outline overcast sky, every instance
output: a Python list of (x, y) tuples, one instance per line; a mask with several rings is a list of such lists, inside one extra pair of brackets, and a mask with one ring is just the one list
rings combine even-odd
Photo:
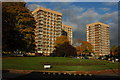
[(36, 9), (36, 8), (40, 6), (43, 7), (60, 12), (63, 14), (63, 23), (67, 25), (73, 26), (74, 27), (73, 32), (73, 39), (81, 39), (86, 41), (86, 24), (87, 24), (99, 21), (104, 23), (110, 25), (110, 35), (111, 45), (117, 45), (118, 43), (118, 6), (117, 2), (27, 2), (27, 3), (26, 7), (32, 11)]

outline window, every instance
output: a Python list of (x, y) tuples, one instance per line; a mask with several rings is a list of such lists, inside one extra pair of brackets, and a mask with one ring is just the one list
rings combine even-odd
[(39, 32), (42, 32), (42, 30), (39, 30)]
[(40, 24), (42, 25), (43, 23), (41, 20)]
[(33, 14), (36, 15), (38, 13), (36, 12)]
[(42, 28), (42, 26), (39, 26), (39, 28)]
[(98, 24), (98, 28), (99, 27), (102, 25)]
[(44, 19), (42, 18), (39, 20), (42, 21)]
[(58, 25), (58, 27), (61, 27), (61, 25)]

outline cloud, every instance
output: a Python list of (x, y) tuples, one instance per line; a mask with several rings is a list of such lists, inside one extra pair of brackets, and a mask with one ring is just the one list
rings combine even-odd
[(31, 11), (32, 11), (41, 6), (42, 7), (46, 7), (46, 6), (42, 4), (43, 5), (34, 4), (30, 4), (25, 6), (30, 10)]
[(41, 6), (36, 4), (35, 4), (31, 4), (26, 6), (30, 11), (36, 10), (35, 9)]
[[(87, 11), (83, 12), (81, 12), (85, 10), (83, 9), (82, 9), (74, 7), (75, 8), (72, 8), (65, 10), (64, 9), (60, 11), (64, 14), (63, 17), (66, 17), (66, 14), (68, 16), (67, 19), (63, 19), (63, 22), (67, 25), (69, 25), (75, 27), (73, 30), (74, 32), (73, 33), (73, 37), (74, 39), (79, 38), (83, 40), (86, 40), (86, 24), (98, 21), (99, 14), (94, 11), (94, 9), (88, 9)], [(81, 11), (80, 10), (77, 14), (78, 9), (82, 10)]]
[(70, 4), (69, 4), (65, 6), (69, 6), (69, 7), (65, 8), (62, 8), (62, 6), (60, 7), (61, 6), (57, 7), (56, 6), (56, 10), (59, 10), (59, 12), (63, 13), (63, 23), (67, 25), (73, 26), (74, 27), (73, 30), (73, 32), (74, 30), (73, 35), (74, 40), (76, 38), (80, 38), (84, 40), (85, 40), (85, 36), (86, 34), (84, 33), (87, 33), (83, 31), (85, 31), (85, 27), (81, 25), (85, 24), (86, 23), (82, 23), (85, 21), (81, 21), (80, 16), (81, 18), (81, 12), (82, 14), (85, 9), (81, 7), (76, 7), (78, 6), (72, 5), (70, 6)]
[(111, 2), (104, 2), (103, 4), (107, 6), (113, 6), (118, 5), (118, 2), (113, 2), (115, 1)]
[(88, 21), (86, 22), (93, 21), (95, 21), (93, 22), (97, 21), (100, 15), (96, 12), (95, 11), (92, 7), (92, 10), (90, 7), (88, 10), (80, 15), (80, 20), (84, 20), (85, 22)]
[(100, 8), (100, 10), (107, 11), (111, 10), (109, 9), (111, 8)]
[(109, 13), (107, 13), (101, 16), (100, 20), (105, 22), (106, 23), (110, 22), (110, 21), (115, 23), (118, 24), (118, 12), (116, 10), (115, 12)]
[(118, 45), (118, 24), (113, 23), (109, 23), (110, 27), (110, 31), (111, 35), (110, 33), (111, 37), (110, 35), (111, 45)]
[(102, 15), (104, 16), (100, 19), (107, 23), (108, 21), (112, 21), (111, 22), (107, 24), (110, 25), (110, 35), (111, 45), (118, 45), (118, 12), (116, 12), (118, 11), (114, 12), (110, 14), (111, 13), (107, 14), (109, 13)]

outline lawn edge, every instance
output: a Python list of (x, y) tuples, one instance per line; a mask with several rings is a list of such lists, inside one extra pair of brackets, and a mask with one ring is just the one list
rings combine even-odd
[(9, 69), (5, 69), (1, 71), (5, 71), (5, 70), (12, 73), (18, 73), (22, 74), (20, 73), (24, 74), (28, 74), (34, 72), (42, 72), (55, 73), (60, 73), (73, 74), (92, 74), (96, 75), (96, 74), (109, 73), (119, 73), (120, 71), (120, 69), (110, 69), (102, 70), (88, 71), (49, 71), (45, 70), (47, 71), (41, 70), (23, 70)]

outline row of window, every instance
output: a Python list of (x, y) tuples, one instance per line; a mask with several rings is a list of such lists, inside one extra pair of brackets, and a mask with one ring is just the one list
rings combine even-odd
[(48, 35), (52, 35), (50, 36), (49, 37), (52, 38), (50, 37), (53, 36), (57, 37), (61, 35), (60, 33), (38, 33), (39, 34), (34, 34), (37, 36), (34, 38), (38, 38), (39, 35), (39, 38), (43, 37), (43, 34), (44, 34), (44, 37), (48, 37), (48, 36)]
[(39, 16), (35, 17), (35, 20), (51, 20), (58, 21), (62, 21), (62, 18), (54, 17), (56, 18), (51, 18), (43, 16), (41, 16), (37, 17)]
[[(55, 38), (58, 36), (56, 35), (44, 35), (41, 37), (44, 37)], [(48, 38), (48, 40), (49, 40), (49, 39)]]
[(50, 28), (54, 27), (52, 28), (61, 27), (61, 25), (55, 26), (51, 25), (47, 25), (47, 24), (43, 26), (41, 25), (40, 24), (39, 28), (48, 27), (52, 27)]
[(54, 48), (54, 45), (38, 45), (38, 47), (43, 49), (50, 48)]
[(61, 29), (59, 28), (54, 29), (50, 28), (52, 29), (46, 28), (38, 30), (34, 30), (37, 32), (37, 31), (42, 32), (46, 32), (43, 30), (47, 30), (47, 32), (53, 32), (54, 31), (58, 33), (61, 32)]
[(39, 48), (38, 46), (38, 50), (45, 51), (53, 51), (55, 49), (53, 48), (47, 48), (49, 49), (45, 48)]
[[(46, 47), (53, 46), (54, 46), (54, 43), (52, 42), (42, 42), (37, 44), (39, 45), (38, 46), (44, 46), (42, 47), (48, 46)], [(42, 44), (43, 44), (44, 45), (42, 45)]]
[(42, 25), (46, 26), (47, 25), (52, 25), (56, 26), (61, 27), (61, 23), (53, 24), (50, 23), (46, 24), (42, 22), (39, 23), (35, 25), (37, 26)]
[(60, 16), (62, 15), (58, 15), (47, 11), (40, 10), (36, 12), (35, 11), (34, 15), (38, 14), (42, 14), (54, 16)]
[(56, 22), (58, 23), (50, 22), (46, 22), (41, 21), (35, 25), (39, 25), (40, 23), (40, 25), (47, 24), (56, 25), (61, 26), (62, 22)]
[(47, 37), (47, 35), (45, 39), (45, 37), (40, 37), (37, 39), (42, 39), (38, 41), (47, 40), (57, 40), (54, 38), (58, 37), (58, 35), (54, 36), (56, 35), (53, 36), (51, 36)]
[(45, 15), (41, 14), (38, 14), (33, 17), (43, 17), (54, 18), (62, 19), (62, 16), (55, 16), (47, 15), (43, 14)]
[(102, 29), (108, 30), (110, 28), (106, 27), (89, 27), (91, 28), (87, 27), (87, 30), (104, 30)]

